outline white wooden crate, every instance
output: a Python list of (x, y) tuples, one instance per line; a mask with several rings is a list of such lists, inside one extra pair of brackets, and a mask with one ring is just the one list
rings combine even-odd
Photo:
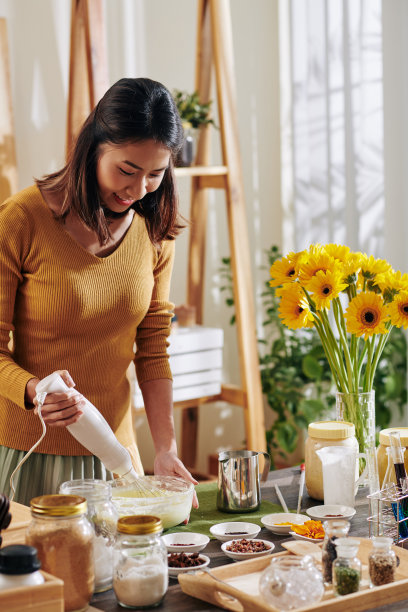
[[(192, 327), (174, 328), (169, 337), (170, 345), (168, 349), (170, 366), (173, 374), (173, 398), (174, 402), (215, 395), (221, 393), (222, 367), (222, 361), (224, 334), (222, 329), (205, 327), (197, 325)], [(130, 377), (132, 388), (132, 403), (135, 410), (143, 408), (143, 398), (133, 373)]]

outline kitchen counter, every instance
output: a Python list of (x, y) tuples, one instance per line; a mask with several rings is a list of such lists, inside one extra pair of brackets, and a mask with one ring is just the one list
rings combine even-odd
[[(298, 467), (279, 470), (270, 472), (267, 482), (262, 483), (262, 499), (268, 500), (279, 504), (273, 484), (277, 483), (289, 508), (296, 508), (297, 504), (300, 471)], [(203, 612), (223, 609), (189, 596), (183, 593), (177, 581), (170, 577), (169, 587), (163, 602), (157, 609), (161, 612)], [(355, 500), (356, 514), (351, 522), (350, 535), (369, 537), (367, 520), (368, 510), (367, 490), (361, 487)], [(117, 602), (113, 589), (104, 593), (98, 594), (93, 597), (91, 604), (94, 609), (109, 612), (123, 612), (124, 608), (120, 607)], [(235, 563), (225, 556), (221, 549), (221, 543), (217, 540), (212, 540), (202, 552), (211, 558), (210, 569), (222, 565)], [(274, 553), (284, 550), (280, 543), (293, 539), (289, 536), (277, 536), (262, 527), (260, 534), (256, 537), (271, 541), (275, 544)], [(408, 599), (374, 609), (380, 612), (400, 612), (408, 609)], [(301, 512), (320, 503), (308, 497), (305, 486), (302, 508)], [(228, 520), (234, 516), (226, 513), (224, 520)], [(247, 513), (247, 520), (250, 521), (251, 514)]]

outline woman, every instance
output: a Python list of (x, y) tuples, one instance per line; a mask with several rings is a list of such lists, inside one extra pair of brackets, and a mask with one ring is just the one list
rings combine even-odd
[[(172, 384), (166, 349), (172, 314), (169, 300), (169, 288), (174, 256), (174, 239), (180, 230), (173, 164), (183, 140), (182, 126), (173, 98), (163, 85), (148, 79), (121, 79), (108, 90), (83, 125), (66, 165), (5, 201), (0, 208), (0, 490), (9, 495), (9, 477), (19, 462), (40, 437), (42, 429), (37, 413), (35, 387), (40, 379), (58, 369), (71, 390), (65, 393), (49, 393), (41, 411), (48, 431), (44, 439), (16, 474), (14, 500), (26, 504), (36, 495), (54, 492), (62, 481), (74, 478), (111, 478), (100, 461), (75, 440), (65, 427), (80, 419), (84, 396), (97, 407), (109, 423), (119, 440), (130, 451), (135, 469), (143, 472), (134, 439), (131, 418), (129, 385), (126, 374), (129, 364), (134, 361), (156, 453), (154, 467), (155, 474), (177, 475), (196, 483), (177, 456), (172, 409)], [(13, 347), (9, 341), (12, 331)]]

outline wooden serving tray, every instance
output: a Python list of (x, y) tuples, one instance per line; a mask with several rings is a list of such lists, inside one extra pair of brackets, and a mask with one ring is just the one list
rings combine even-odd
[(35, 586), (23, 586), (15, 588), (0, 590), (0, 610), (10, 612), (50, 612), (64, 612), (63, 581), (47, 573), (40, 570), (44, 577), (45, 581), (43, 584)]
[[(198, 571), (194, 574), (179, 574), (178, 579), (183, 591), (190, 596), (198, 598), (225, 609), (237, 612), (278, 612), (277, 608), (266, 603), (259, 593), (258, 585), (260, 574), (269, 564), (272, 557), (286, 556), (292, 553), (288, 551), (214, 568), (210, 570), (214, 578), (203, 571)], [(360, 541), (359, 554), (363, 569), (362, 591), (341, 597), (335, 597), (331, 587), (326, 588), (323, 598), (320, 602), (300, 609), (304, 612), (309, 612), (321, 610), (331, 612), (359, 612), (406, 599), (408, 595), (408, 551), (398, 547), (392, 547), (401, 561), (396, 573), (396, 581), (390, 584), (373, 588), (368, 588), (368, 556), (372, 549), (372, 541), (367, 538), (355, 538)], [(311, 544), (317, 554), (319, 549), (318, 545)]]

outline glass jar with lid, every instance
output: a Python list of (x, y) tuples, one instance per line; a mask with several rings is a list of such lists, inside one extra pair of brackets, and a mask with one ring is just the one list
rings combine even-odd
[(62, 483), (58, 493), (79, 495), (87, 499), (87, 516), (94, 530), (93, 545), (95, 569), (95, 592), (101, 592), (112, 588), (113, 570), (113, 548), (116, 541), (116, 526), (119, 516), (111, 498), (111, 487), (109, 482), (96, 479), (77, 479)]
[(362, 569), (361, 562), (357, 557), (359, 545), (359, 539), (344, 537), (346, 538), (339, 538), (335, 541), (337, 557), (334, 561), (332, 570), (333, 574), (333, 591), (336, 596), (342, 596), (359, 591), (360, 587), (361, 575)]
[[(398, 431), (400, 434), (401, 445), (406, 448), (408, 447), (408, 427), (396, 427), (394, 428), (389, 428), (381, 430), (379, 434), (379, 445), (377, 451), (377, 459), (379, 479), (379, 483), (381, 488), (383, 487), (384, 479), (387, 470), (388, 464), (387, 448), (390, 448), (390, 439), (389, 434), (393, 431)], [(408, 473), (408, 453), (404, 452), (404, 462), (407, 473)], [(395, 475), (393, 473), (392, 477), (394, 482), (396, 483)]]
[(80, 496), (55, 494), (36, 497), (30, 501), (32, 519), (26, 530), (26, 543), (36, 548), (42, 569), (64, 581), (64, 606), (65, 612), (79, 612), (87, 609), (94, 590), (94, 565), (92, 545), (93, 537), (93, 530), (86, 516), (87, 508), (86, 498)]
[(322, 547), (322, 569), (324, 582), (327, 586), (332, 583), (332, 566), (334, 561), (337, 557), (337, 552), (335, 544), (336, 539), (347, 536), (350, 528), (350, 522), (344, 519), (325, 520), (323, 524), (325, 535)]
[(113, 586), (118, 602), (123, 607), (135, 609), (149, 608), (160, 604), (168, 588), (168, 567), (166, 546), (160, 537), (163, 529), (161, 518), (148, 515), (131, 515), (121, 517), (117, 524), (118, 535), (114, 551), (114, 563)]
[(393, 540), (389, 537), (374, 537), (372, 540), (373, 548), (368, 558), (370, 582), (370, 587), (392, 583), (395, 579), (395, 573), (397, 565), (396, 553), (392, 549)]
[(322, 421), (310, 423), (308, 427), (308, 436), (305, 443), (305, 483), (309, 496), (320, 501), (324, 500), (322, 465), (321, 461), (315, 451), (327, 446), (344, 446), (356, 449), (357, 454), (359, 450), (358, 442), (355, 436), (355, 427), (352, 423), (341, 421)]
[(287, 557), (275, 557), (261, 575), (259, 582), (259, 590), (265, 601), (277, 609), (285, 611), (310, 606), (320, 601), (324, 593), (324, 588), (322, 574), (315, 565), (313, 559), (309, 554), (302, 557), (291, 556)]

